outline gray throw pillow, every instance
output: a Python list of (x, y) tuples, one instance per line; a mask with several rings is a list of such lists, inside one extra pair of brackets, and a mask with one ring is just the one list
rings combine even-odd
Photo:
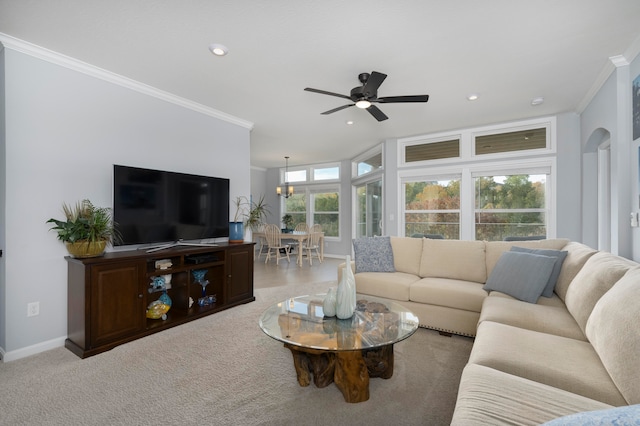
[(553, 270), (554, 265), (556, 261), (555, 257), (511, 251), (507, 251), (502, 254), (483, 288), (488, 291), (499, 291), (526, 302), (532, 303), (536, 303), (546, 285)]
[(356, 273), (365, 272), (395, 272), (393, 254), (390, 237), (364, 237), (352, 240), (354, 248)]
[(561, 271), (562, 265), (568, 253), (567, 251), (554, 250), (550, 249), (535, 249), (513, 246), (510, 251), (530, 253), (553, 257), (557, 259), (548, 281), (542, 293), (542, 296), (550, 298), (553, 294), (557, 280)]

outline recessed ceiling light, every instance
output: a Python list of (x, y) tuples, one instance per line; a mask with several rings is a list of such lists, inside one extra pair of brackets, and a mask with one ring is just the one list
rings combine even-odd
[(222, 44), (218, 44), (214, 43), (209, 45), (209, 49), (214, 55), (219, 56), (225, 56), (228, 52), (228, 48)]
[(470, 101), (474, 101), (478, 99), (479, 97), (479, 95), (474, 93), (473, 94), (469, 94), (467, 97), (468, 100)]
[(536, 106), (542, 104), (544, 102), (544, 98), (542, 97), (535, 97), (537, 98), (533, 98), (531, 102), (531, 105)]
[(354, 121), (353, 120), (350, 120), (346, 121), (346, 124), (349, 125), (353, 125), (354, 123)]

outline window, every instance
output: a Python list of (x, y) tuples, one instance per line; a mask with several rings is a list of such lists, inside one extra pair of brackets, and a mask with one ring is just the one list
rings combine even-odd
[(514, 174), (512, 175), (482, 176), (474, 177), (475, 197), (475, 239), (491, 241), (503, 240), (507, 237), (547, 236), (546, 219), (546, 188), (547, 174), (538, 175)]
[(293, 221), (292, 228), (301, 223), (306, 223), (310, 226), (318, 223), (322, 226), (325, 237), (339, 237), (340, 220), (339, 211), (339, 196), (338, 187), (328, 187), (324, 184), (322, 188), (304, 187), (296, 187), (296, 191), (292, 197), (282, 199), (283, 205), (283, 215), (288, 214), (292, 216)]
[(408, 145), (405, 146), (405, 162), (408, 163), (429, 160), (448, 158), (456, 158), (460, 157), (460, 143), (459, 139), (454, 139), (438, 142), (432, 142)]
[(447, 177), (404, 182), (405, 201), (404, 206), (404, 214), (405, 236), (415, 236), (421, 234), (437, 234), (449, 239), (460, 239), (460, 177)]
[(542, 149), (547, 147), (547, 128), (538, 128), (512, 132), (489, 134), (475, 137), (475, 151), (476, 155), (492, 154), (515, 151), (520, 151), (536, 149)]
[(356, 219), (355, 232), (356, 238), (367, 236), (379, 236), (383, 235), (382, 222), (382, 210), (383, 206), (382, 187), (382, 179), (377, 179), (373, 181), (360, 184), (355, 186), (356, 198)]
[(291, 215), (293, 219), (293, 223), (292, 228), (295, 228), (296, 225), (300, 223), (307, 223), (306, 194), (304, 193), (294, 193), (293, 196), (284, 199), (284, 204), (283, 215), (287, 214)]
[(328, 191), (326, 192), (311, 192), (312, 207), (313, 207), (311, 214), (313, 219), (312, 224), (321, 224), (325, 237), (339, 237), (339, 195), (337, 191)]
[(381, 171), (383, 166), (382, 146), (378, 146), (361, 155), (352, 161), (352, 177), (358, 177), (363, 176), (377, 171)]
[(339, 164), (335, 166), (327, 167), (316, 167), (312, 168), (313, 172), (313, 181), (340, 180), (340, 169)]

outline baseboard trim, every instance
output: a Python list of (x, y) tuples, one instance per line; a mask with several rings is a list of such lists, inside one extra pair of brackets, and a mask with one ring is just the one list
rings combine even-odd
[(4, 348), (0, 348), (0, 353), (3, 362), (10, 362), (46, 351), (60, 347), (64, 347), (65, 337), (58, 338), (43, 342), (30, 346), (13, 351), (6, 352)]

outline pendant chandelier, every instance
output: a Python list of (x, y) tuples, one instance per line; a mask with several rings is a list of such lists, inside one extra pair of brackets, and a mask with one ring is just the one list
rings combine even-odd
[(284, 181), (285, 179), (284, 185), (284, 189), (280, 186), (276, 187), (276, 192), (278, 196), (283, 196), (286, 198), (293, 196), (294, 191), (293, 186), (289, 184), (288, 179), (288, 162), (289, 156), (285, 156), (285, 168)]

